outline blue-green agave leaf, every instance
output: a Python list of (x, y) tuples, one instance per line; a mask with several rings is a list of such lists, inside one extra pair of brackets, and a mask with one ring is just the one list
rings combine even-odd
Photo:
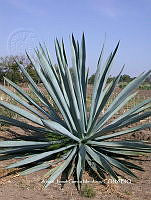
[(113, 170), (109, 162), (101, 155), (97, 153), (94, 149), (89, 147), (89, 146), (86, 145), (86, 150), (88, 153), (94, 160), (96, 162), (108, 172), (111, 176), (117, 180), (118, 180), (118, 178), (116, 174)]
[(51, 129), (52, 130), (54, 130), (61, 134), (66, 136), (74, 140), (79, 142), (81, 140), (79, 138), (75, 136), (71, 133), (64, 127), (57, 123), (49, 120), (42, 120), (45, 126)]
[(74, 147), (76, 145), (70, 145), (65, 147), (64, 147), (54, 150), (42, 153), (40, 153), (25, 159), (10, 165), (6, 167), (7, 169), (14, 168), (26, 165), (30, 163), (37, 162), (35, 161), (41, 160), (45, 158), (49, 158), (48, 157), (59, 152), (61, 152), (70, 148)]
[(40, 118), (29, 112), (21, 108), (19, 108), (19, 107), (12, 104), (7, 103), (3, 101), (0, 101), (0, 105), (18, 114), (37, 124), (43, 126), (43, 124)]
[(80, 189), (81, 184), (80, 183), (82, 179), (82, 175), (84, 170), (85, 170), (85, 162), (86, 150), (84, 145), (82, 144), (79, 145), (78, 157), (77, 168), (76, 167), (77, 175), (78, 187), (79, 191)]
[(74, 147), (74, 148), (71, 152), (67, 159), (63, 162), (63, 164), (58, 167), (46, 182), (45, 188), (46, 186), (47, 188), (49, 184), (53, 183), (56, 178), (60, 175), (61, 175), (61, 174), (66, 168), (70, 163), (75, 155), (76, 151), (77, 151), (77, 147)]
[(11, 97), (17, 102), (19, 103), (32, 112), (38, 116), (38, 117), (43, 118), (44, 118), (44, 116), (31, 106), (25, 101), (18, 96), (14, 93), (12, 92), (8, 89), (0, 85), (0, 90), (2, 91)]
[[(116, 133), (110, 134), (108, 135), (95, 138), (95, 140), (105, 140), (120, 136), (130, 133), (140, 130), (145, 130), (143, 129), (150, 128), (151, 126), (151, 124), (146, 124), (138, 126), (131, 128), (127, 129), (129, 130), (120, 131)], [(101, 132), (100, 135), (102, 135)]]

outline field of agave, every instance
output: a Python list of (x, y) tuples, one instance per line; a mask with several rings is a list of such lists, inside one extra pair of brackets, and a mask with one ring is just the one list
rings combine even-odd
[[(47, 175), (48, 179), (44, 182), (46, 187), (52, 183), (60, 176), (65, 175), (67, 180), (73, 175), (77, 182), (77, 187), (80, 191), (83, 173), (89, 169), (97, 174), (101, 180), (105, 179), (106, 175), (110, 175), (113, 179), (118, 180), (120, 176), (119, 171), (124, 172), (127, 176), (136, 177), (135, 172), (131, 169), (143, 171), (141, 167), (133, 163), (133, 159), (141, 155), (151, 153), (151, 145), (144, 141), (122, 139), (114, 140), (131, 133), (150, 128), (151, 124), (149, 120), (151, 113), (150, 109), (151, 98), (146, 99), (134, 98), (137, 94), (136, 90), (150, 74), (150, 71), (143, 73), (127, 85), (123, 90), (116, 92), (119, 80), (123, 70), (122, 68), (117, 77), (108, 85), (107, 81), (112, 63), (120, 44), (118, 43), (114, 51), (110, 54), (105, 63), (102, 63), (102, 59), (104, 48), (103, 46), (98, 61), (94, 84), (91, 92), (88, 96), (88, 70), (86, 67), (86, 56), (85, 39), (83, 34), (81, 45), (75, 40), (74, 36), (71, 37), (72, 63), (73, 73), (70, 72), (63, 41), (60, 43), (57, 39), (55, 45), (56, 55), (58, 63), (58, 72), (54, 69), (48, 49), (41, 45), (35, 52), (37, 59), (28, 56), (34, 68), (41, 79), (43, 86), (38, 87), (26, 71), (25, 67), (18, 63), (21, 71), (29, 82), (30, 92), (26, 92), (20, 87), (7, 79), (8, 84), (17, 92), (13, 92), (6, 87), (0, 85), (0, 90), (9, 96), (12, 102), (1, 99), (0, 104), (1, 108), (10, 110), (11, 114), (15, 113), (18, 115), (0, 115), (1, 122), (33, 132), (33, 136), (27, 136), (5, 141), (0, 141), (0, 152), (1, 156), (8, 156), (8, 159), (16, 159), (16, 162), (7, 166), (7, 169), (15, 168), (19, 169), (21, 175), (25, 175), (36, 172), (43, 169), (49, 169)], [(21, 121), (18, 116), (22, 116), (27, 121)], [(44, 87), (47, 95), (43, 91)], [(143, 122), (138, 125), (139, 121)]]

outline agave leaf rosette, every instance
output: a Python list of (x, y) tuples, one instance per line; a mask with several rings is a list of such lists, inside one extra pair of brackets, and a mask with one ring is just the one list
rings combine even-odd
[[(20, 159), (6, 168), (22, 168), (21, 174), (24, 175), (44, 169), (51, 168), (47, 175), (46, 186), (55, 181), (66, 169), (67, 173), (67, 178), (75, 172), (79, 184), (82, 180), (82, 175), (87, 166), (96, 173), (97, 173), (102, 180), (107, 174), (118, 180), (118, 172), (119, 170), (130, 176), (135, 177), (135, 175), (131, 169), (142, 170), (142, 168), (126, 160), (145, 153), (151, 153), (151, 145), (141, 141), (135, 141), (120, 139), (114, 141), (114, 138), (151, 127), (151, 123), (140, 125), (135, 124), (151, 115), (150, 107), (151, 99), (147, 99), (125, 112), (116, 119), (112, 117), (136, 95), (136, 90), (150, 74), (150, 71), (141, 74), (126, 86), (115, 98), (104, 113), (104, 109), (119, 81), (123, 68), (115, 79), (111, 83), (107, 84), (109, 74), (113, 60), (119, 47), (119, 42), (115, 49), (109, 56), (105, 63), (102, 60), (104, 46), (101, 51), (97, 66), (91, 99), (90, 108), (88, 112), (87, 97), (88, 75), (88, 69), (86, 66), (86, 51), (84, 34), (82, 37), (81, 45), (77, 42), (72, 34), (71, 40), (72, 60), (72, 74), (69, 66), (63, 41), (59, 42), (56, 38), (55, 44), (55, 48), (58, 65), (57, 70), (52, 63), (48, 49), (44, 46), (40, 45), (35, 51), (36, 55), (36, 60), (27, 55), (48, 94), (47, 97), (33, 80), (26, 70), (26, 67), (18, 63), (20, 69), (27, 80), (32, 91), (39, 98), (39, 103), (16, 84), (7, 79), (5, 80), (17, 91), (14, 92), (1, 85), (0, 89), (22, 106), (20, 107), (6, 102), (0, 101), (0, 105), (14, 112), (32, 122), (32, 125), (17, 119), (13, 119), (0, 115), (0, 120), (9, 124), (35, 133), (39, 135), (28, 136), (7, 141), (0, 141), (1, 155), (1, 159)], [(52, 98), (58, 109), (56, 111), (50, 102)], [(133, 125), (130, 129), (127, 125)], [(57, 163), (54, 169), (52, 166)]]

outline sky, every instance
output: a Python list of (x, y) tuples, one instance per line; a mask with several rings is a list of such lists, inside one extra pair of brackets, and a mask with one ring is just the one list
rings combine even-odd
[(90, 74), (95, 72), (98, 57), (105, 39), (105, 58), (115, 47), (118, 41), (120, 40), (120, 46), (114, 62), (111, 74), (116, 75), (125, 63), (125, 68), (123, 73), (133, 76), (137, 76), (142, 72), (151, 69), (151, 0), (0, 0), (0, 56), (20, 54), (24, 53), (25, 49), (30, 53), (32, 53), (33, 48), (38, 45), (38, 42), (45, 42), (51, 53), (53, 61), (55, 65), (54, 40), (56, 37), (61, 40), (63, 36), (68, 55), (70, 58), (70, 37), (72, 32), (78, 40), (80, 40), (83, 32), (85, 32), (87, 53), (87, 65), (90, 69)]

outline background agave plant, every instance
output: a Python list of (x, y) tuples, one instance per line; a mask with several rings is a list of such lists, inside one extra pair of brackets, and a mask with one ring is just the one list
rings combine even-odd
[[(28, 74), (25, 67), (18, 63), (21, 71), (27, 79), (34, 94), (39, 98), (40, 104), (36, 103), (34, 99), (29, 96), (23, 89), (7, 79), (6, 80), (17, 92), (17, 94), (2, 86), (0, 88), (4, 92), (19, 103), (23, 107), (18, 107), (6, 102), (0, 101), (0, 105), (14, 112), (31, 121), (34, 125), (23, 122), (0, 115), (0, 119), (11, 125), (35, 132), (41, 136), (27, 136), (24, 140), (20, 138), (15, 140), (5, 141), (0, 141), (0, 154), (8, 159), (21, 157), (22, 159), (6, 167), (7, 169), (12, 168), (22, 168), (21, 175), (24, 175), (44, 169), (51, 168), (47, 174), (48, 178), (46, 182), (46, 187), (52, 182), (66, 170), (67, 178), (75, 173), (79, 184), (82, 179), (82, 175), (86, 165), (87, 165), (103, 179), (105, 178), (105, 174), (110, 174), (113, 178), (118, 179), (117, 169), (135, 178), (135, 174), (130, 169), (142, 170), (142, 168), (123, 159), (127, 157), (131, 158), (138, 155), (151, 152), (151, 145), (141, 141), (121, 140), (112, 140), (110, 139), (140, 130), (151, 127), (151, 124), (146, 124), (129, 128), (127, 126), (135, 123), (151, 115), (151, 111), (147, 111), (150, 107), (151, 99), (147, 99), (129, 110), (116, 119), (109, 121), (126, 103), (136, 95), (135, 89), (149, 76), (150, 71), (143, 73), (134, 80), (120, 92), (105, 112), (102, 111), (117, 85), (121, 75), (123, 68), (115, 79), (108, 85), (107, 81), (112, 62), (119, 46), (119, 42), (114, 50), (109, 56), (105, 64), (102, 64), (103, 46), (98, 62), (95, 77), (90, 109), (88, 113), (86, 99), (87, 95), (88, 75), (88, 70), (86, 67), (86, 57), (85, 40), (83, 34), (81, 47), (72, 34), (71, 40), (72, 58), (72, 75), (69, 67), (63, 41), (60, 43), (56, 38), (55, 45), (56, 56), (58, 63), (58, 71), (53, 67), (48, 49), (42, 46), (35, 50), (36, 56), (36, 60), (27, 55), (48, 93), (55, 103), (60, 113), (57, 112), (46, 97)], [(50, 167), (57, 163), (57, 165), (53, 168)], [(126, 129), (122, 129), (124, 126)], [(80, 184), (78, 186), (80, 190)]]

